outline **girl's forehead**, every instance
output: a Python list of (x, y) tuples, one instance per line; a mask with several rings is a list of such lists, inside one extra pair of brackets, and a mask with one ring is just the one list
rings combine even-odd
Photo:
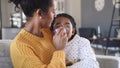
[(66, 17), (58, 17), (54, 20), (66, 21), (70, 21), (70, 19)]

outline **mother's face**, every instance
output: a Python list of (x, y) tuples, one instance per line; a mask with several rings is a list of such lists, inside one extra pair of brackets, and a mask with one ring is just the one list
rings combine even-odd
[(68, 39), (69, 38), (72, 36), (73, 28), (71, 22), (68, 18), (64, 17), (58, 17), (57, 19), (56, 17), (53, 27), (54, 31), (55, 30), (60, 27), (64, 27), (62, 28), (66, 29)]
[(53, 2), (51, 6), (50, 6), (47, 14), (46, 12), (43, 16), (43, 21), (42, 25), (45, 27), (50, 27), (50, 23), (54, 20), (53, 19), (56, 14), (56, 2), (57, 1), (53, 0)]

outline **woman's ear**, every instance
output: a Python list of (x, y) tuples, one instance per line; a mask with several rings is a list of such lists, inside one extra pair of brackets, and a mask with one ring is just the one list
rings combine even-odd
[(34, 13), (38, 18), (39, 16), (41, 20), (42, 16), (42, 13), (41, 9), (37, 9), (35, 13)]
[(41, 16), (42, 14), (41, 9), (37, 9), (36, 14), (37, 12), (37, 15)]

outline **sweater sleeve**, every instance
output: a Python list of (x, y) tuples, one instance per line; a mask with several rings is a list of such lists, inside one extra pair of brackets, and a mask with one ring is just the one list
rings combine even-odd
[(54, 52), (51, 60), (49, 64), (47, 65), (45, 64), (35, 55), (33, 50), (25, 45), (19, 45), (15, 43), (11, 45), (11, 50), (10, 48), (11, 52), (11, 56), (14, 67), (15, 68), (66, 68), (65, 63), (65, 56), (64, 51), (60, 50), (62, 51), (56, 51)]

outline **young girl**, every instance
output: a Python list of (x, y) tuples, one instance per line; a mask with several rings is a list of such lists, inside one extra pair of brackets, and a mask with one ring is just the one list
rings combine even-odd
[(77, 34), (76, 28), (76, 24), (72, 16), (68, 15), (69, 14), (61, 13), (63, 14), (58, 14), (53, 21), (52, 26), (51, 24), (51, 28), (54, 32), (54, 34), (57, 33), (58, 30), (57, 29), (61, 27), (63, 27), (65, 32), (67, 33), (67, 38), (68, 36), (69, 41), (66, 46), (64, 50), (65, 50), (66, 58), (66, 60), (67, 68), (99, 68), (99, 65), (96, 59), (95, 53), (94, 53), (92, 49), (89, 41), (85, 38), (81, 37), (78, 35)]

